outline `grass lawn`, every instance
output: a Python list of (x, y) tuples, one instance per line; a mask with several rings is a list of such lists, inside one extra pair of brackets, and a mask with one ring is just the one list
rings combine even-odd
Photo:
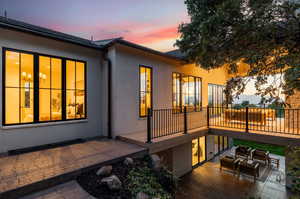
[(270, 153), (284, 156), (285, 154), (285, 147), (276, 145), (260, 143), (251, 141), (240, 140), (238, 139), (234, 139), (234, 146), (241, 145), (248, 146), (252, 148), (265, 150), (270, 152)]

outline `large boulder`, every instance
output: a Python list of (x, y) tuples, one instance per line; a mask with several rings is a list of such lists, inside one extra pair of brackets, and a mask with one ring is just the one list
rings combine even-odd
[(122, 187), (122, 183), (119, 178), (115, 175), (111, 175), (110, 177), (103, 178), (101, 181), (101, 183), (106, 184), (110, 190), (120, 190)]
[(99, 176), (107, 176), (111, 175), (112, 170), (112, 166), (110, 165), (108, 166), (104, 166), (99, 169), (96, 174)]
[(132, 158), (128, 157), (124, 160), (124, 164), (127, 166), (131, 166), (134, 165), (134, 160)]
[(150, 199), (150, 197), (146, 194), (143, 192), (139, 192), (136, 197), (136, 199)]
[(159, 170), (163, 167), (162, 166), (161, 160), (159, 156), (155, 154), (154, 154), (150, 156), (151, 163), (151, 167), (155, 170)]

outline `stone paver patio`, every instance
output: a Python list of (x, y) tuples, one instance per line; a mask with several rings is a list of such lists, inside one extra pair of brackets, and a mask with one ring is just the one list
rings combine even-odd
[[(16, 190), (24, 189), (18, 195), (26, 194), (32, 190), (38, 189), (42, 189), (48, 186), (52, 186), (59, 183), (56, 181), (65, 182), (74, 179), (79, 174), (85, 170), (123, 158), (127, 156), (143, 153), (146, 153), (146, 149), (142, 148), (142, 147), (115, 140), (101, 139), (103, 140), (95, 140), (77, 144), (39, 151), (12, 156), (9, 156), (0, 158), (0, 199), (10, 197), (8, 198), (14, 197), (10, 194), (16, 195)], [(46, 184), (41, 185), (41, 182), (46, 182)]]
[(71, 181), (66, 183), (65, 183), (51, 188), (44, 191), (39, 192), (22, 198), (20, 199), (95, 199), (94, 197), (90, 195), (80, 187), (80, 185), (75, 181)]
[(281, 156), (275, 156), (280, 159), (280, 167), (278, 171), (276, 168), (273, 169), (264, 182), (259, 180), (254, 183), (253, 178), (242, 176), (239, 179), (235, 176), (231, 172), (227, 171), (220, 172), (219, 165), (219, 160), (220, 159), (216, 158), (195, 169), (189, 174), (183, 177), (180, 184), (180, 192), (175, 199), (184, 199), (188, 198), (197, 199), (227, 199), (231, 198), (238, 199), (248, 199), (252, 197), (264, 199), (288, 199), (291, 194), (285, 187), (285, 175), (280, 182), (276, 180), (279, 170), (284, 176), (285, 166), (285, 158)]

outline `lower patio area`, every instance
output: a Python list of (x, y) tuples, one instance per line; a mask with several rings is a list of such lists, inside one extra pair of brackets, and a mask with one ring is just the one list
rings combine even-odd
[(271, 154), (272, 157), (280, 159), (280, 165), (278, 169), (276, 167), (272, 167), (267, 171), (262, 171), (261, 176), (254, 182), (252, 177), (242, 174), (239, 178), (230, 171), (225, 169), (220, 172), (220, 157), (231, 152), (229, 150), (223, 154), (195, 169), (181, 179), (179, 192), (176, 197), (176, 199), (194, 198), (201, 199), (227, 199), (229, 198), (240, 199), (259, 198), (264, 199), (287, 199), (292, 195), (285, 185), (285, 157)]

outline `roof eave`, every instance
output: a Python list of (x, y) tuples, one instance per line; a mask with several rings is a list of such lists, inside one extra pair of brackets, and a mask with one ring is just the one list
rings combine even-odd
[(27, 27), (22, 27), (11, 24), (0, 22), (0, 27), (3, 28), (12, 30), (16, 31), (23, 32), (35, 35), (52, 39), (65, 42), (70, 43), (81, 46), (85, 47), (99, 50), (103, 50), (103, 47), (95, 44), (89, 44), (89, 45), (78, 42), (75, 41), (67, 38), (61, 38), (53, 35), (49, 33), (38, 31), (31, 29), (25, 28)]

